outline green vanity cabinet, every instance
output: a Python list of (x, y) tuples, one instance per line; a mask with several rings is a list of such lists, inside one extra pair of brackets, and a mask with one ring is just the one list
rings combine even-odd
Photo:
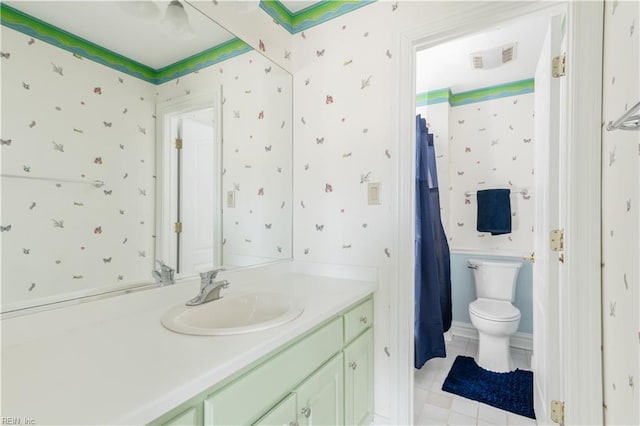
[(298, 409), (298, 424), (302, 426), (325, 425), (344, 425), (343, 353), (339, 353), (331, 360), (294, 390), (297, 397)]
[(254, 426), (281, 426), (285, 425), (290, 426), (295, 426), (298, 424), (297, 419), (297, 405), (296, 394), (291, 393), (282, 401), (254, 424)]
[(202, 415), (201, 410), (199, 406), (192, 406), (181, 412), (167, 421), (162, 423), (162, 426), (190, 426), (202, 423)]
[(284, 425), (293, 426), (332, 425), (342, 425), (344, 421), (343, 354), (339, 353), (308, 378), (274, 408), (254, 424), (254, 426), (280, 426)]
[(204, 400), (204, 425), (218, 425), (251, 424), (258, 419), (314, 371), (342, 348), (342, 320), (338, 317), (306, 337), (253, 368)]
[(357, 425), (370, 424), (373, 416), (373, 333), (370, 327), (361, 336), (357, 338), (344, 349), (344, 371), (345, 415), (345, 424), (350, 425)]
[(369, 423), (373, 415), (373, 308), (372, 297), (368, 298), (326, 321), (269, 355), (236, 373), (219, 384), (171, 410), (149, 424), (166, 426), (189, 425), (209, 426), (226, 425), (286, 425), (290, 426), (360, 424)]

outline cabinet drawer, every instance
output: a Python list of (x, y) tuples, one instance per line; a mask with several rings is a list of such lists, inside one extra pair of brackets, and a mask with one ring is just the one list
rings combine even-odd
[(206, 398), (204, 403), (205, 425), (251, 424), (289, 393), (294, 387), (341, 349), (343, 344), (342, 319), (336, 318), (325, 326), (274, 356), (212, 395)]
[(348, 342), (358, 335), (373, 324), (373, 301), (370, 299), (352, 309), (344, 315), (344, 338), (345, 342)]

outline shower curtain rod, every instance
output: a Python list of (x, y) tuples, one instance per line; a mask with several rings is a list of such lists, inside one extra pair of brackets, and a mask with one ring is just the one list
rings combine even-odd
[(614, 122), (609, 122), (606, 129), (610, 131), (618, 129), (623, 130), (640, 130), (640, 114), (632, 115), (640, 110), (640, 101), (637, 103), (623, 114), (619, 119)]
[[(517, 190), (510, 190), (511, 194), (515, 194), (519, 193), (524, 195), (522, 196), (524, 196), (528, 195), (529, 191), (525, 188)], [(465, 194), (466, 197), (477, 194), (477, 191), (466, 191)]]

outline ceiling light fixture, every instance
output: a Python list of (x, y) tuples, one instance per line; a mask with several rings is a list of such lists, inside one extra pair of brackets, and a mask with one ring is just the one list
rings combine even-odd
[(195, 37), (195, 34), (189, 23), (188, 17), (183, 5), (177, 0), (172, 0), (167, 7), (164, 19), (162, 21), (162, 25), (169, 34), (181, 39), (190, 39)]

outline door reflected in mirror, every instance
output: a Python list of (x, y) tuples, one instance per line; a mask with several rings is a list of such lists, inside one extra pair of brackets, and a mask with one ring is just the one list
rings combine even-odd
[[(190, 37), (177, 37), (160, 24), (166, 13), (140, 15), (115, 2), (6, 2), (0, 5), (2, 16), (2, 234), (2, 312), (149, 285), (157, 259), (177, 270), (180, 279), (217, 265), (233, 269), (292, 257), (292, 76), (188, 4), (182, 3), (191, 30)], [(116, 20), (122, 33), (114, 36), (110, 19)], [(170, 2), (152, 2), (163, 12)], [(175, 139), (184, 141), (180, 154), (175, 148)], [(65, 37), (61, 29), (78, 37)]]

